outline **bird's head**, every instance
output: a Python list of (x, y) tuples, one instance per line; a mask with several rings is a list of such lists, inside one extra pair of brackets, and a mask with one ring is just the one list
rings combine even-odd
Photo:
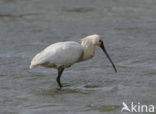
[(113, 62), (110, 57), (105, 48), (104, 43), (102, 39), (99, 35), (95, 34), (96, 35), (91, 35), (87, 37), (85, 37), (92, 41), (93, 45), (100, 47), (104, 52), (111, 63), (115, 71), (116, 72), (117, 72), (116, 68)]

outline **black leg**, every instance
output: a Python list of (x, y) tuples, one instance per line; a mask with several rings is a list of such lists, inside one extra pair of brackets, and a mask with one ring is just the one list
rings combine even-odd
[(60, 78), (64, 70), (64, 68), (60, 68), (58, 71), (58, 75), (56, 79), (57, 82), (61, 89), (63, 87), (60, 81)]

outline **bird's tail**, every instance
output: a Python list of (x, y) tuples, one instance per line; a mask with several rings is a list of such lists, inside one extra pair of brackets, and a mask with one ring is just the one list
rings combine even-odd
[(37, 65), (31, 64), (30, 64), (29, 68), (32, 69)]
[(40, 63), (40, 61), (41, 57), (39, 52), (32, 60), (30, 65), (29, 68), (31, 69), (39, 65)]

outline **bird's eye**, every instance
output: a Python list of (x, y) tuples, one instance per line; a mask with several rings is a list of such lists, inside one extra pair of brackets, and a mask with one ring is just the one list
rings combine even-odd
[(99, 42), (102, 42), (102, 40), (99, 40)]

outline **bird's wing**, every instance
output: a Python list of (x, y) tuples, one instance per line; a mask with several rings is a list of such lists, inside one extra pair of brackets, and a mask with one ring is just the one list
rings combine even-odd
[(31, 64), (35, 66), (38, 65), (43, 64), (48, 62), (48, 63), (57, 65), (58, 66), (65, 65), (69, 66), (67, 65), (71, 65), (76, 62), (77, 62), (80, 57), (82, 53), (82, 48), (80, 44), (76, 42), (70, 41), (66, 41), (68, 42), (61, 42), (53, 44), (49, 46), (35, 56), (32, 61)]

